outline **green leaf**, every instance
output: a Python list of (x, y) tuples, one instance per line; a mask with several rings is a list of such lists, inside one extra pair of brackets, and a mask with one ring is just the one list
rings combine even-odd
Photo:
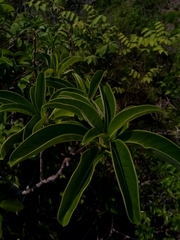
[(88, 93), (88, 97), (91, 99), (93, 99), (94, 95), (95, 95), (100, 83), (102, 80), (105, 73), (104, 71), (100, 70), (96, 72), (92, 78), (90, 82), (90, 87)]
[(60, 89), (55, 92), (51, 97), (51, 101), (53, 99), (58, 98), (58, 96), (62, 93), (60, 92), (67, 91), (71, 93), (76, 93), (80, 95), (82, 95), (82, 96), (87, 98), (86, 92), (85, 94), (82, 90), (78, 89), (74, 88), (76, 87), (66, 87), (61, 89)]
[(83, 58), (79, 56), (74, 56), (70, 58), (68, 57), (67, 59), (63, 59), (63, 61), (59, 64), (59, 68), (58, 72), (59, 76), (62, 75), (67, 68), (77, 62), (83, 61)]
[(74, 87), (71, 83), (65, 80), (58, 78), (52, 77), (48, 77), (47, 79), (46, 77), (46, 82), (47, 86), (52, 87), (58, 89), (68, 87)]
[(32, 134), (33, 130), (33, 129), (36, 124), (40, 119), (40, 116), (33, 116), (30, 121), (26, 125), (23, 132), (23, 140), (24, 140)]
[(35, 109), (32, 105), (27, 99), (20, 95), (16, 93), (9, 91), (5, 90), (1, 90), (0, 93), (0, 102), (1, 104), (12, 103), (27, 105), (27, 107), (32, 109), (33, 113), (35, 110)]
[(40, 113), (41, 111), (41, 106), (45, 104), (46, 90), (46, 80), (44, 74), (45, 73), (40, 72), (38, 75), (35, 87), (35, 100), (36, 108), (37, 108)]
[(50, 56), (46, 53), (41, 53), (43, 52), (39, 53), (39, 51), (36, 55), (36, 58), (40, 60), (41, 60), (46, 63), (46, 66), (50, 66), (50, 60), (51, 62)]
[(78, 93), (67, 91), (62, 91), (60, 95), (59, 94), (59, 98), (63, 97), (64, 99), (65, 97), (70, 98), (77, 99), (83, 101), (92, 106), (93, 106), (91, 102), (89, 100), (87, 96), (83, 96), (83, 95)]
[(31, 107), (31, 106), (29, 107), (28, 105), (24, 105), (19, 103), (11, 103), (7, 104), (0, 106), (0, 112), (17, 112), (25, 114), (31, 116), (33, 116), (37, 114), (36, 110)]
[(9, 160), (9, 164), (11, 167), (16, 164), (26, 159), (35, 155), (49, 147), (62, 142), (73, 141), (81, 141), (83, 137), (87, 130), (84, 126), (75, 122), (63, 122), (63, 123), (51, 125), (37, 131), (31, 135), (15, 149), (11, 155)]
[(42, 128), (43, 126), (46, 121), (47, 116), (45, 114), (34, 126), (32, 132), (33, 133)]
[(13, 146), (15, 142), (16, 144), (18, 141), (19, 140), (20, 140), (23, 134), (23, 130), (25, 129), (21, 129), (20, 131), (14, 134), (7, 139), (6, 140), (2, 145), (1, 148), (1, 158), (4, 159), (6, 155)]
[(114, 117), (115, 115), (116, 107), (116, 103), (113, 92), (112, 91), (109, 85), (107, 83), (106, 86), (100, 86), (100, 89), (101, 97), (103, 105), (105, 118), (105, 131), (106, 131), (109, 125), (109, 124)]
[(81, 100), (77, 99), (59, 98), (61, 99), (54, 99), (52, 100), (48, 103), (43, 106), (46, 108), (58, 108), (67, 110), (73, 112), (78, 115), (81, 114), (81, 116), (93, 127), (97, 127), (101, 132), (103, 129), (103, 123), (98, 113), (94, 107), (87, 103)]
[(86, 91), (86, 87), (82, 79), (78, 74), (74, 73), (72, 74), (76, 81), (77, 88), (80, 89), (85, 93), (86, 93), (87, 89)]
[(92, 176), (94, 172), (95, 167), (98, 162), (102, 157), (103, 154), (98, 151), (97, 148), (91, 148), (84, 152), (82, 155), (80, 162), (77, 167), (70, 179), (68, 184), (64, 192), (58, 212), (57, 217), (58, 221), (63, 225), (61, 226), (65, 226), (68, 224), (73, 213), (78, 204), (81, 197), (85, 189), (86, 189), (90, 182), (92, 178)]
[(92, 128), (88, 131), (87, 132), (84, 136), (82, 142), (82, 144), (85, 144), (90, 142), (96, 138), (100, 135), (103, 134), (96, 128)]
[(146, 114), (152, 113), (155, 112), (163, 112), (159, 107), (150, 105), (143, 105), (139, 106), (135, 106), (129, 107), (123, 110), (113, 118), (109, 125), (108, 132), (110, 134), (111, 138), (113, 138), (118, 130), (124, 126), (127, 123), (137, 118)]
[(66, 110), (61, 109), (59, 110), (60, 109), (55, 109), (51, 114), (49, 117), (49, 119), (54, 120), (52, 121), (57, 121), (62, 119), (65, 118), (70, 117), (74, 117), (74, 113), (71, 112)]
[(1, 56), (0, 59), (0, 65), (6, 63), (8, 65), (12, 67), (13, 65), (13, 64), (12, 60), (11, 60), (4, 56)]
[(15, 10), (11, 5), (7, 4), (3, 4), (5, 3), (1, 4), (1, 5), (3, 8), (4, 12), (13, 12)]
[(144, 148), (147, 149), (152, 149), (152, 153), (156, 155), (160, 158), (168, 162), (176, 167), (176, 168), (180, 169), (180, 148), (176, 144), (160, 135), (150, 132), (142, 130), (135, 130), (133, 131), (129, 131), (125, 132), (118, 136), (120, 139), (128, 143), (131, 143), (140, 145)]
[(127, 146), (120, 140), (116, 140), (111, 143), (111, 147), (112, 159), (115, 172), (117, 180), (123, 199), (126, 210), (128, 216), (130, 221), (137, 224), (140, 223), (140, 207), (139, 196), (138, 181), (133, 161), (129, 150)]
[(16, 212), (21, 211), (24, 207), (20, 201), (16, 199), (7, 199), (9, 200), (4, 200), (0, 202), (0, 207), (5, 210), (7, 211)]
[(35, 85), (33, 85), (30, 89), (29, 93), (31, 102), (34, 107), (36, 106), (35, 93)]

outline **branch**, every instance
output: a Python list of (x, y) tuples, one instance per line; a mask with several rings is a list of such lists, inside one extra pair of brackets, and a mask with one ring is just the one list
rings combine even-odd
[(72, 157), (66, 157), (63, 161), (61, 166), (57, 173), (56, 174), (51, 176), (46, 179), (41, 180), (41, 181), (31, 188), (28, 189), (21, 192), (22, 195), (26, 195), (33, 192), (38, 188), (39, 188), (43, 185), (56, 180), (62, 173), (63, 170), (65, 166), (69, 166), (69, 163), (72, 159)]

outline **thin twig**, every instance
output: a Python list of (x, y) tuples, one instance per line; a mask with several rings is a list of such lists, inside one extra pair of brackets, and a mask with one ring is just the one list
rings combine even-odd
[(40, 152), (40, 181), (44, 180), (43, 179), (43, 152)]
[(28, 194), (35, 191), (36, 189), (41, 187), (42, 185), (46, 184), (55, 180), (61, 175), (63, 170), (65, 166), (68, 166), (69, 162), (72, 158), (73, 157), (68, 158), (67, 156), (63, 161), (61, 166), (57, 173), (56, 174), (51, 176), (46, 179), (44, 179), (31, 188), (23, 191), (22, 192), (21, 194), (24, 195)]

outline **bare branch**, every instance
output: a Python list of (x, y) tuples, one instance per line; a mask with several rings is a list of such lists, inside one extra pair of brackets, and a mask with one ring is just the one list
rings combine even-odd
[(25, 195), (35, 191), (36, 189), (41, 187), (43, 185), (56, 180), (62, 173), (63, 170), (65, 166), (68, 166), (70, 161), (71, 161), (72, 157), (70, 158), (66, 157), (63, 161), (61, 166), (57, 173), (56, 174), (51, 176), (46, 179), (44, 179), (31, 188), (28, 189), (21, 192), (23, 193), (20, 194)]

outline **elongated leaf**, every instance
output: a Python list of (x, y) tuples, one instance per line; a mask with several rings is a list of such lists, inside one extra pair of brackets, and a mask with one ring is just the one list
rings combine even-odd
[(55, 80), (52, 80), (52, 76), (50, 79), (49, 77), (46, 81), (47, 86), (57, 89), (59, 89), (67, 87), (72, 87), (74, 86), (67, 81), (61, 79), (57, 80), (59, 79)]
[(180, 148), (176, 144), (160, 135), (148, 131), (140, 130), (136, 130), (132, 131), (129, 131), (125, 132), (118, 136), (120, 139), (128, 143), (137, 144), (141, 146), (146, 149), (152, 149), (152, 152), (159, 157), (173, 165), (179, 169), (180, 169)]
[(87, 96), (82, 90), (78, 89), (77, 89), (74, 87), (66, 87), (61, 89), (60, 89), (55, 92), (51, 97), (51, 99), (57, 98), (61, 93), (61, 92), (66, 91), (79, 94), (85, 97), (87, 97)]
[(23, 133), (23, 140), (24, 140), (32, 134), (33, 130), (33, 129), (36, 124), (40, 119), (40, 116), (33, 116), (26, 126), (25, 127)]
[(29, 109), (31, 108), (34, 112), (34, 107), (32, 105), (27, 99), (20, 95), (16, 93), (9, 91), (5, 90), (1, 90), (0, 93), (0, 103), (5, 104), (9, 103), (13, 103), (27, 105), (27, 106)]
[[(97, 127), (101, 132), (103, 129), (103, 123), (98, 113), (94, 107), (81, 100), (77, 99), (59, 98), (61, 99), (55, 99), (51, 100), (48, 104), (44, 105), (44, 107), (50, 107), (50, 104), (59, 104), (60, 107), (59, 108), (65, 109), (63, 105), (64, 103), (67, 107), (66, 111), (67, 110), (73, 112), (76, 114), (78, 108), (78, 110), (86, 121), (93, 127)], [(58, 108), (58, 105), (56, 105), (56, 108)]]
[(41, 118), (34, 126), (32, 132), (33, 133), (42, 128), (46, 120), (46, 115), (43, 115), (45, 116)]
[(66, 61), (65, 60), (64, 58), (63, 60), (63, 64), (62, 61), (59, 65), (59, 69), (58, 72), (59, 76), (63, 74), (65, 70), (75, 63), (78, 62), (83, 61), (83, 58), (79, 56), (74, 56), (70, 58), (68, 57)]
[(105, 73), (104, 71), (100, 70), (96, 72), (92, 78), (90, 83), (90, 87), (88, 92), (88, 96), (90, 99), (94, 99), (93, 98), (96, 93), (100, 83), (101, 82), (103, 77)]
[(70, 83), (70, 82), (60, 78), (54, 77), (47, 77), (46, 80), (47, 86), (54, 87), (50, 85), (47, 85), (51, 83), (53, 84), (53, 82), (58, 82), (60, 84), (65, 85), (65, 87), (74, 87), (74, 85)]
[(139, 195), (138, 182), (134, 165), (130, 152), (127, 146), (120, 140), (116, 140), (111, 143), (111, 147), (112, 159), (115, 172), (117, 180), (123, 199), (127, 214), (131, 222), (136, 223), (140, 223), (140, 208)]
[(15, 142), (16, 143), (19, 142), (17, 141), (21, 139), (23, 135), (23, 130), (25, 129), (21, 129), (20, 131), (14, 134), (7, 139), (6, 140), (2, 145), (1, 148), (1, 159), (4, 159), (6, 155), (10, 150), (13, 146)]
[(33, 106), (36, 107), (35, 93), (35, 85), (33, 85), (30, 89), (29, 93), (30, 95), (30, 99)]
[(45, 73), (40, 72), (37, 78), (36, 84), (35, 87), (35, 100), (36, 108), (37, 108), (40, 113), (41, 111), (41, 107), (45, 104), (46, 90), (46, 80), (44, 74)]
[(114, 117), (115, 115), (116, 107), (116, 103), (113, 92), (112, 91), (109, 85), (107, 83), (106, 86), (100, 86), (101, 99), (102, 99), (103, 106), (105, 118), (105, 131), (108, 128), (109, 124)]
[(16, 212), (21, 211), (24, 207), (20, 201), (16, 199), (7, 199), (9, 200), (4, 200), (0, 202), (0, 207), (4, 209), (5, 210), (13, 212)]
[(29, 105), (25, 105), (18, 103), (10, 103), (8, 104), (7, 104), (0, 106), (0, 112), (17, 112), (25, 114), (31, 116), (33, 116), (37, 114), (36, 110), (31, 107), (27, 106)]
[(78, 74), (74, 73), (72, 74), (76, 81), (77, 88), (80, 89), (85, 93), (87, 92), (86, 86), (85, 85), (82, 79)]
[(84, 136), (82, 142), (82, 144), (85, 144), (90, 142), (94, 139), (96, 138), (101, 134), (103, 134), (96, 128), (92, 128), (88, 131), (87, 132)]
[(64, 97), (64, 98), (66, 97), (75, 99), (80, 100), (86, 103), (87, 104), (88, 104), (94, 107), (94, 106), (89, 100), (87, 97), (86, 95), (86, 97), (78, 93), (67, 91), (62, 91), (60, 95), (59, 94), (59, 98)]
[[(68, 104), (61, 103), (61, 101), (57, 101), (56, 103), (55, 101), (53, 102), (48, 103), (42, 107), (45, 108), (52, 108), (56, 110), (61, 109), (61, 110), (65, 110), (71, 112), (75, 114), (79, 117), (82, 117), (82, 115), (81, 111), (77, 108)], [(51, 114), (50, 117), (48, 118), (51, 118)]]
[(49, 117), (49, 119), (56, 121), (64, 118), (70, 117), (74, 117), (74, 113), (71, 112), (63, 109), (58, 110), (60, 109), (55, 109)]
[(75, 122), (63, 122), (63, 123), (51, 125), (37, 131), (31, 135), (15, 149), (11, 155), (9, 160), (9, 164), (11, 167), (16, 164), (34, 155), (35, 155), (49, 147), (62, 142), (73, 141), (81, 141), (83, 137), (87, 130), (84, 126)]
[(103, 112), (104, 108), (103, 110), (103, 105), (101, 97), (97, 97), (95, 101), (93, 101), (93, 103), (97, 110), (100, 116), (104, 117), (104, 110)]
[(122, 127), (127, 123), (137, 118), (146, 114), (147, 114), (155, 112), (162, 112), (162, 111), (159, 107), (150, 105), (140, 105), (142, 106), (137, 106), (129, 107), (123, 110), (118, 114), (114, 117), (110, 123), (108, 130), (109, 135), (110, 133), (111, 138), (113, 138), (118, 130)]
[(77, 167), (70, 179), (68, 184), (64, 192), (60, 206), (58, 212), (57, 218), (60, 223), (64, 226), (68, 224), (73, 213), (78, 204), (81, 197), (85, 189), (86, 189), (90, 182), (92, 178), (92, 176), (94, 172), (95, 167), (99, 160), (102, 158), (103, 154), (99, 152), (96, 148), (92, 148), (83, 153), (80, 162)]

